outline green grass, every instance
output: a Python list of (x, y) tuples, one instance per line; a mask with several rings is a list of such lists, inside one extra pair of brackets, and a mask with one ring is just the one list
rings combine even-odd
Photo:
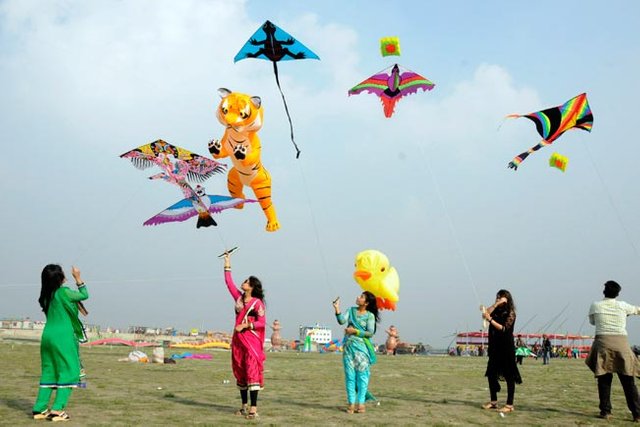
[[(480, 409), (480, 405), (488, 400), (487, 382), (484, 376), (486, 358), (452, 357), (381, 356), (373, 369), (370, 390), (379, 398), (380, 406), (368, 406), (366, 414), (349, 415), (343, 412), (345, 397), (340, 354), (269, 353), (267, 358), (265, 377), (266, 389), (260, 393), (258, 421), (247, 421), (232, 414), (240, 406), (230, 367), (230, 352), (212, 351), (213, 361), (179, 360), (176, 365), (136, 364), (116, 361), (129, 353), (129, 347), (82, 348), (82, 357), (88, 373), (88, 388), (75, 390), (67, 409), (75, 425), (220, 425), (253, 423), (283, 425), (395, 424), (438, 425), (484, 425), (493, 423), (508, 425), (629, 425), (631, 419), (621, 388), (615, 379), (612, 395), (615, 419), (609, 422), (595, 418), (598, 404), (596, 384), (591, 373), (581, 360), (553, 360), (549, 366), (528, 358), (521, 370), (524, 383), (516, 388), (515, 412), (502, 418), (495, 412)], [(13, 344), (0, 342), (0, 425), (33, 425), (30, 415), (39, 377), (39, 346), (32, 344)]]

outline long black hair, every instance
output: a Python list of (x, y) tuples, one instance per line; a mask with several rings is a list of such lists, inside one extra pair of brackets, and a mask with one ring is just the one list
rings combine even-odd
[(38, 301), (44, 313), (48, 313), (49, 306), (55, 292), (63, 283), (65, 279), (65, 275), (60, 265), (54, 264), (50, 264), (45, 266), (41, 274), (41, 292)]
[(501, 311), (508, 313), (514, 312), (514, 314), (516, 309), (515, 304), (513, 298), (511, 294), (508, 290), (502, 289), (497, 292), (497, 298), (501, 298), (503, 297), (507, 299), (507, 300), (506, 304), (500, 306), (497, 308)]
[[(380, 320), (379, 312), (378, 310), (376, 297), (370, 291), (366, 291), (361, 294), (365, 297), (366, 305), (366, 310), (370, 312), (374, 315), (376, 323), (377, 324)], [(377, 325), (374, 325), (374, 333), (377, 328)]]
[(247, 278), (249, 284), (252, 289), (251, 290), (251, 296), (259, 299), (264, 302), (264, 292), (261, 281), (256, 277), (254, 276), (249, 276), (248, 280)]

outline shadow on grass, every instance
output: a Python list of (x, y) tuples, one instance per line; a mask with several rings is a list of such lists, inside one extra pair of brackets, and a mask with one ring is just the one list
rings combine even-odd
[(32, 414), (33, 401), (28, 400), (24, 399), (0, 399), (0, 404), (14, 410), (23, 412), (30, 415)]
[(341, 406), (339, 405), (328, 405), (310, 401), (298, 401), (287, 399), (269, 398), (268, 401), (278, 403), (287, 406), (291, 405), (306, 408), (321, 409), (333, 412), (338, 411), (342, 411), (343, 413), (346, 406), (346, 404)]
[(231, 413), (238, 409), (235, 406), (221, 405), (210, 402), (195, 401), (195, 400), (183, 398), (176, 396), (172, 397), (162, 397), (166, 401), (188, 406), (205, 408), (218, 410), (222, 412)]
[[(398, 399), (397, 397), (379, 396), (381, 401), (382, 399), (397, 400), (402, 400), (418, 402), (427, 404), (440, 405), (456, 404), (478, 409), (481, 409), (482, 402), (448, 398), (438, 399), (428, 399), (410, 398)], [(523, 411), (540, 413), (559, 414), (586, 417), (590, 418), (590, 415), (585, 413), (567, 409), (547, 408), (539, 406), (531, 406), (524, 404), (518, 404), (516, 399), (515, 406), (517, 411), (522, 413)]]

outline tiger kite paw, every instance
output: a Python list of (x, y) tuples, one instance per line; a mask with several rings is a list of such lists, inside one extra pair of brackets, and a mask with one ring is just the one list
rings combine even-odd
[(239, 145), (234, 148), (234, 157), (239, 160), (242, 160), (246, 158), (246, 152), (247, 148), (246, 147), (242, 145)]
[(214, 155), (216, 155), (220, 154), (222, 146), (220, 140), (214, 139), (212, 139), (208, 144), (208, 148), (210, 153)]
[(268, 221), (266, 226), (265, 228), (267, 232), (272, 232), (277, 231), (280, 227), (280, 225), (278, 221), (276, 220), (272, 221)]

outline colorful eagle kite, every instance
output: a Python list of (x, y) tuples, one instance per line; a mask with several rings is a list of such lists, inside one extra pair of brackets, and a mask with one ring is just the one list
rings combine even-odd
[(195, 154), (185, 149), (170, 144), (162, 140), (158, 140), (124, 153), (119, 157), (130, 159), (134, 166), (140, 169), (145, 169), (156, 166), (163, 171), (148, 178), (153, 180), (160, 179), (175, 185), (179, 187), (185, 198), (162, 212), (146, 221), (143, 225), (155, 225), (168, 222), (183, 221), (194, 216), (198, 215), (197, 228), (217, 225), (210, 214), (251, 201), (223, 196), (210, 196), (205, 194), (203, 187), (199, 186), (194, 190), (186, 180), (202, 182), (214, 174), (224, 172), (226, 166), (212, 159)]
[(543, 139), (540, 143), (515, 157), (507, 166), (517, 171), (518, 166), (532, 153), (545, 146), (550, 145), (567, 130), (574, 129), (581, 129), (590, 132), (593, 124), (593, 116), (588, 102), (586, 92), (575, 97), (561, 105), (525, 115), (512, 114), (507, 116), (507, 118), (514, 118), (525, 117), (533, 121), (539, 134)]
[(431, 81), (420, 75), (395, 63), (393, 66), (381, 71), (365, 80), (348, 91), (349, 95), (357, 95), (364, 91), (375, 94), (380, 98), (383, 105), (384, 113), (387, 118), (391, 117), (394, 112), (395, 104), (403, 97), (415, 93), (420, 89), (424, 91), (429, 91), (433, 89), (435, 85)]
[(234, 57), (234, 62), (249, 58), (254, 58), (267, 60), (272, 62), (277, 85), (281, 95), (290, 126), (291, 138), (293, 144), (296, 150), (296, 159), (300, 154), (300, 150), (295, 142), (292, 121), (289, 112), (285, 97), (282, 91), (279, 80), (277, 62), (289, 60), (308, 59), (320, 59), (317, 55), (286, 32), (268, 20), (251, 36), (251, 37)]
[(245, 203), (252, 203), (257, 201), (218, 195), (207, 195), (203, 187), (199, 185), (194, 189), (187, 185), (184, 189), (187, 197), (183, 199), (154, 216), (143, 223), (144, 226), (156, 225), (171, 222), (181, 222), (198, 215), (197, 229), (203, 226), (217, 225), (211, 215), (226, 209), (232, 208)]

